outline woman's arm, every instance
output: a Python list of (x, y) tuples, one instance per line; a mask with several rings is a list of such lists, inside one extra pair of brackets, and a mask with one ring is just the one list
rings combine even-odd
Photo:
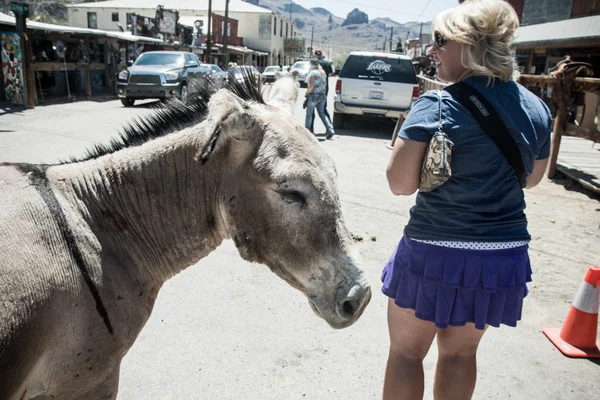
[(540, 181), (541, 181), (546, 170), (549, 158), (539, 160), (535, 160), (534, 164), (534, 168), (531, 174), (527, 178), (526, 189), (530, 189), (538, 185)]
[(397, 137), (395, 143), (386, 171), (387, 178), (389, 186), (393, 194), (398, 195), (411, 195), (416, 191), (419, 185), (421, 169), (428, 142), (421, 142)]

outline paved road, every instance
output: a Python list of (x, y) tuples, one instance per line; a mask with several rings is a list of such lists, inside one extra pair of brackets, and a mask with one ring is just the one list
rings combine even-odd
[[(381, 397), (381, 387), (388, 343), (385, 318), (386, 298), (378, 293), (380, 272), (400, 236), (415, 196), (395, 197), (388, 192), (384, 169), (390, 153), (386, 148), (393, 125), (362, 122), (340, 131), (335, 140), (321, 142), (337, 163), (341, 197), (346, 218), (352, 232), (364, 238), (358, 245), (376, 294), (361, 320), (346, 330), (334, 331), (312, 313), (306, 299), (263, 266), (249, 264), (241, 260), (231, 242), (227, 242), (208, 257), (167, 282), (160, 293), (152, 316), (122, 364), (119, 399), (320, 399), (377, 399)], [(600, 366), (589, 361), (565, 359), (540, 333), (544, 326), (560, 326), (588, 265), (600, 262), (600, 206), (597, 201), (554, 182), (544, 181), (539, 188), (527, 193), (530, 227), (534, 238), (531, 254), (535, 272), (532, 292), (525, 302), (524, 320), (518, 328), (490, 329), (482, 342), (479, 359), (480, 374), (474, 399), (596, 399), (600, 390)], [(126, 120), (152, 112), (147, 104), (125, 109), (118, 101), (84, 102), (46, 106), (23, 112), (0, 114), (0, 161), (42, 162), (49, 163), (83, 153), (92, 143), (106, 143)], [(425, 361), (427, 386), (432, 384), (436, 352), (434, 347)], [(300, 99), (296, 108), (296, 117), (302, 121), (304, 117)], [(325, 129), (319, 120), (315, 131), (323, 138)], [(424, 398), (433, 398), (429, 387)]]

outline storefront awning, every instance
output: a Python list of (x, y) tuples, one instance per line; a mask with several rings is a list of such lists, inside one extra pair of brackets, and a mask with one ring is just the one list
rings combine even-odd
[[(39, 30), (51, 32), (56, 32), (74, 34), (85, 34), (103, 36), (131, 42), (140, 42), (161, 44), (165, 42), (161, 39), (139, 36), (135, 36), (127, 32), (106, 31), (97, 29), (83, 28), (36, 22), (28, 20), (27, 21), (27, 28), (33, 30)], [(0, 12), (0, 24), (16, 26), (16, 21), (14, 17)]]
[[(240, 46), (228, 45), (228, 50), (231, 51), (240, 52), (238, 53), (253, 54), (259, 56), (268, 56), (269, 54), (268, 52), (264, 52), (252, 49), (249, 48), (244, 46)], [(223, 45), (219, 43), (215, 43), (214, 46), (220, 48), (224, 47), (223, 46)]]
[(585, 17), (539, 24), (520, 27), (516, 33), (516, 39), (514, 43), (518, 48), (567, 43), (588, 42), (596, 40), (600, 40), (600, 15)]

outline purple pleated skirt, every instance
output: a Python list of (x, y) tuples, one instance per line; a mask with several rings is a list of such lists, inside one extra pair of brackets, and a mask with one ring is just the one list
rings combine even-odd
[(415, 315), (421, 319), (434, 322), (436, 327), (444, 329), (450, 326), (462, 326), (469, 322), (474, 323), (477, 329), (484, 329), (487, 324), (496, 327), (502, 324), (514, 327), (521, 318), (523, 298), (528, 294), (526, 283), (531, 281), (531, 268), (528, 253), (528, 246), (498, 250), (472, 250), (449, 248), (417, 242), (403, 237), (382, 272), (382, 292), (387, 296), (394, 299), (396, 305), (415, 310)]

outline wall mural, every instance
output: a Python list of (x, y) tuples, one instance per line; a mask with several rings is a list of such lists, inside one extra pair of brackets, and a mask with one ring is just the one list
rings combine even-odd
[(0, 32), (0, 44), (3, 85), (6, 99), (14, 104), (23, 104), (23, 64), (21, 44), (19, 35), (15, 32)]

